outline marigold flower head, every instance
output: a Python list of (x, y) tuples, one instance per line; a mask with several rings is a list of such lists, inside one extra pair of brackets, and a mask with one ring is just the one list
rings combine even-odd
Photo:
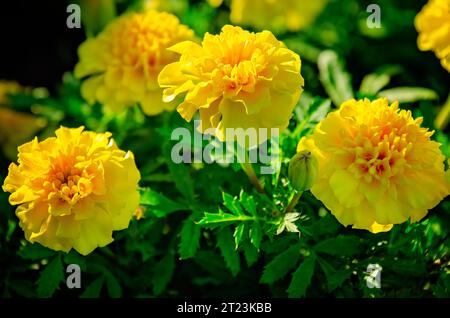
[(445, 180), (444, 163), (445, 158), (439, 149), (440, 144), (429, 139), (433, 133), (420, 126), (422, 118), (414, 119), (409, 111), (399, 110), (397, 101), (390, 106), (386, 98), (373, 101), (365, 100), (350, 100), (342, 104), (339, 110), (331, 113), (317, 126), (311, 137), (301, 139), (297, 150), (309, 149), (315, 154), (319, 162), (318, 178), (311, 191), (336, 217), (341, 224), (377, 232), (389, 230), (393, 224), (401, 223), (409, 219), (413, 222), (421, 219), (450, 192)]
[(180, 94), (186, 94), (183, 102), (178, 106), (177, 110), (185, 120), (190, 121), (198, 110), (200, 115), (202, 132), (210, 128), (215, 129), (215, 135), (224, 142), (227, 128), (278, 128), (282, 130), (287, 127), (292, 111), (300, 96), (304, 82), (300, 72), (301, 62), (299, 56), (287, 48), (268, 31), (253, 33), (226, 24), (219, 35), (206, 34), (201, 45), (188, 41), (177, 44), (171, 50), (181, 54), (180, 60), (168, 65), (161, 71), (158, 81), (164, 89), (163, 100), (170, 103)]
[(415, 26), (419, 34), (418, 41), (418, 48), (423, 51), (432, 50), (441, 61), (442, 66), (448, 71), (450, 72), (450, 0), (430, 0), (423, 8), (415, 18)]
[(256, 0), (232, 0), (231, 5), (231, 11), (230, 18), (231, 22), (235, 24), (254, 27), (259, 30), (269, 29), (277, 33), (288, 31), (298, 31), (312, 24), (316, 18), (322, 11), (329, 0)]
[(137, 190), (140, 174), (136, 167), (132, 153), (120, 150), (113, 141), (110, 133), (98, 133), (83, 131), (83, 127), (72, 129), (62, 127), (56, 131), (56, 137), (51, 137), (41, 142), (36, 139), (19, 147), (18, 164), (12, 163), (3, 186), (4, 191), (11, 193), (9, 200), (10, 204), (18, 206), (16, 212), (27, 241), (37, 242), (49, 248), (68, 252), (72, 247), (85, 256), (98, 247), (102, 247), (112, 242), (112, 231), (126, 229), (139, 203), (139, 194)]
[(192, 30), (181, 24), (175, 16), (169, 13), (153, 11), (147, 11), (143, 13), (128, 13), (112, 21), (97, 37), (86, 40), (79, 48), (78, 52), (80, 60), (75, 69), (75, 75), (79, 78), (90, 76), (82, 84), (81, 92), (84, 98), (91, 104), (97, 101), (101, 103), (108, 109), (115, 111), (120, 111), (129, 106), (139, 103), (146, 114), (155, 115), (165, 110), (172, 110), (177, 106), (173, 103), (166, 104), (162, 102), (162, 90), (158, 87), (157, 77), (162, 68), (166, 65), (176, 60), (177, 54), (166, 49), (181, 41), (193, 39), (194, 35)]

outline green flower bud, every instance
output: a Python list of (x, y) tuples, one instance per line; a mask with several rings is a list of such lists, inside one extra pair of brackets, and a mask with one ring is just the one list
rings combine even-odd
[(298, 153), (291, 158), (289, 165), (288, 172), (288, 176), (293, 188), (300, 192), (308, 190), (312, 187), (317, 177), (318, 167), (318, 163), (317, 159), (313, 156), (311, 152), (307, 150), (305, 150)]

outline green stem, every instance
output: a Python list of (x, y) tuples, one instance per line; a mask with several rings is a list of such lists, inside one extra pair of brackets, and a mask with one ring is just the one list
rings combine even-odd
[(447, 100), (440, 111), (436, 117), (435, 122), (435, 126), (441, 131), (445, 129), (450, 119), (450, 93), (447, 99)]
[(241, 163), (242, 168), (247, 175), (249, 179), (252, 184), (256, 189), (259, 193), (265, 193), (265, 191), (257, 177), (255, 172), (251, 163), (246, 161), (247, 162)]
[(285, 214), (291, 212), (292, 212), (299, 200), (302, 194), (302, 192), (296, 192), (294, 196), (291, 199), (285, 211)]

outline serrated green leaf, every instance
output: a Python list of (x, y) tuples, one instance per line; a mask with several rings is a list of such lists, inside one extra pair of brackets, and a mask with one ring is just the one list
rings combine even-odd
[(318, 256), (317, 255), (317, 260), (325, 274), (327, 281), (328, 290), (331, 292), (332, 291), (343, 284), (343, 282), (349, 278), (351, 274), (351, 270), (345, 270), (337, 271), (327, 262), (322, 258)]
[(174, 272), (175, 266), (175, 256), (173, 252), (169, 252), (154, 266), (154, 272), (152, 280), (153, 286), (153, 293), (156, 295), (160, 295), (166, 288), (166, 287), (171, 280)]
[(217, 245), (219, 248), (227, 266), (230, 270), (233, 276), (235, 276), (239, 273), (240, 269), (240, 262), (239, 253), (234, 249), (234, 245), (233, 236), (229, 228), (223, 228), (218, 232), (217, 237)]
[(256, 204), (254, 198), (243, 191), (242, 191), (240, 195), (240, 201), (245, 210), (251, 214), (251, 215), (256, 216)]
[(244, 215), (244, 213), (241, 207), (239, 202), (234, 198), (230, 195), (224, 192), (222, 194), (223, 199), (223, 203), (226, 208), (235, 215), (240, 216), (240, 215)]
[(335, 51), (327, 50), (321, 53), (318, 59), (319, 77), (328, 95), (336, 106), (340, 106), (344, 102), (354, 97), (350, 75), (345, 70)]
[(163, 195), (148, 188), (140, 189), (141, 196), (140, 199), (140, 204), (145, 205), (151, 206), (148, 211), (153, 215), (157, 217), (164, 217), (171, 213), (182, 210), (186, 210), (186, 206), (173, 201)]
[(108, 275), (105, 275), (106, 281), (106, 285), (109, 296), (113, 298), (120, 298), (122, 295), (122, 289), (119, 282), (114, 276), (112, 273), (108, 273)]
[(344, 282), (348, 279), (349, 279), (352, 273), (350, 270), (339, 270), (341, 271), (336, 271), (328, 280), (328, 290), (331, 292), (335, 290), (337, 288), (343, 285)]
[(254, 222), (251, 227), (250, 232), (249, 234), (251, 243), (259, 250), (262, 239), (262, 231), (261, 226), (258, 222)]
[(42, 297), (44, 298), (51, 297), (54, 293), (58, 287), (60, 283), (64, 280), (64, 269), (62, 263), (61, 258), (58, 254), (56, 257), (51, 260), (41, 273), (39, 278), (37, 282), (38, 287), (37, 288), (37, 293), (38, 297)]
[(389, 84), (391, 77), (387, 74), (382, 73), (384, 74), (370, 73), (372, 74), (369, 74), (364, 77), (360, 86), (359, 92), (363, 94), (371, 95), (375, 95), (384, 87)]
[(189, 202), (195, 201), (194, 184), (189, 172), (189, 165), (181, 163), (182, 164), (176, 164), (172, 161), (171, 156), (171, 152), (172, 146), (170, 143), (166, 143), (164, 147), (165, 156), (167, 165), (170, 173), (177, 189)]
[(315, 262), (316, 256), (312, 254), (305, 258), (293, 275), (292, 280), (287, 291), (290, 298), (291, 297), (301, 297), (305, 296), (308, 287), (309, 287), (314, 272)]
[(390, 89), (380, 91), (378, 95), (381, 97), (386, 97), (391, 103), (397, 101), (400, 103), (404, 103), (408, 102), (409, 103), (418, 101), (423, 100), (435, 100), (439, 98), (438, 94), (434, 91), (430, 89), (418, 87), (399, 87)]
[(318, 97), (314, 98), (308, 110), (309, 122), (311, 122), (315, 123), (319, 122), (326, 117), (331, 108), (331, 100), (327, 99), (317, 98)]
[(85, 291), (80, 295), (80, 298), (97, 298), (100, 296), (101, 290), (103, 286), (104, 282), (105, 279), (104, 279), (103, 275), (102, 275), (91, 283), (92, 284), (89, 284)]
[(188, 259), (194, 257), (199, 246), (201, 231), (200, 226), (196, 225), (191, 218), (188, 218), (183, 224), (181, 232), (181, 236), (179, 248), (180, 259)]
[(269, 284), (274, 282), (284, 277), (291, 269), (295, 268), (300, 257), (299, 247), (298, 243), (283, 252), (277, 255), (271, 262), (266, 265), (262, 276), (260, 282)]
[(344, 236), (342, 235), (337, 237), (324, 240), (318, 243), (314, 246), (314, 250), (318, 253), (323, 253), (331, 255), (340, 256), (351, 256), (356, 254), (361, 251), (360, 239), (355, 236)]
[(235, 222), (240, 221), (244, 221), (253, 220), (253, 218), (246, 216), (237, 216), (232, 214), (224, 213), (211, 213), (205, 212), (203, 218), (197, 223), (200, 225), (204, 225), (218, 223)]
[(234, 235), (235, 243), (235, 248), (238, 249), (239, 245), (241, 242), (242, 241), (245, 228), (245, 223), (240, 223), (235, 229)]
[(245, 241), (242, 246), (244, 252), (244, 256), (249, 267), (251, 266), (258, 260), (259, 254), (258, 250), (254, 247), (255, 246), (248, 241)]
[(37, 260), (47, 258), (55, 254), (55, 252), (45, 247), (44, 247), (38, 243), (35, 243), (31, 244), (27, 244), (20, 249), (18, 253), (19, 256), (25, 259), (32, 260)]

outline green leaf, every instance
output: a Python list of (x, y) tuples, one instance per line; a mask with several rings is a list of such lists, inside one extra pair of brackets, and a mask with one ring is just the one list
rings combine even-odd
[(120, 298), (122, 295), (122, 289), (119, 282), (114, 276), (112, 273), (107, 273), (109, 274), (105, 275), (106, 281), (106, 285), (109, 296), (113, 298)]
[(185, 197), (188, 202), (195, 202), (194, 184), (189, 172), (189, 165), (181, 163), (182, 164), (176, 164), (172, 161), (171, 156), (171, 150), (172, 148), (170, 143), (166, 143), (164, 147), (165, 156), (167, 165), (168, 165), (169, 171), (175, 183), (175, 186), (180, 193)]
[(235, 241), (235, 248), (238, 249), (239, 245), (241, 242), (242, 241), (245, 228), (245, 223), (240, 223), (235, 229), (234, 235)]
[(316, 238), (323, 235), (330, 234), (336, 234), (342, 227), (342, 225), (329, 213), (313, 224), (312, 229), (313, 233)]
[(396, 273), (405, 276), (421, 277), (427, 274), (427, 270), (426, 264), (422, 260), (414, 259), (402, 259), (393, 260), (391, 259), (386, 259), (380, 263), (384, 269), (395, 272)]
[(199, 246), (200, 238), (201, 234), (201, 230), (200, 226), (196, 225), (191, 218), (188, 218), (183, 224), (181, 231), (181, 238), (179, 248), (180, 259), (188, 259), (194, 257)]
[(156, 295), (160, 295), (166, 288), (166, 287), (171, 280), (174, 272), (175, 266), (175, 257), (174, 253), (170, 251), (161, 259), (161, 261), (156, 264), (154, 268), (154, 274), (152, 279), (153, 287), (153, 293)]
[(298, 268), (293, 275), (292, 280), (287, 291), (290, 298), (291, 297), (301, 297), (305, 296), (308, 287), (309, 287), (314, 272), (315, 262), (316, 258), (314, 254), (309, 255), (311, 256), (306, 257)]
[(361, 251), (360, 240), (357, 236), (344, 236), (342, 235), (337, 237), (324, 240), (318, 243), (314, 246), (314, 250), (318, 253), (323, 253), (331, 255), (340, 256), (351, 256), (356, 254)]
[(240, 269), (240, 262), (239, 253), (235, 250), (234, 245), (233, 237), (229, 228), (223, 228), (218, 232), (217, 237), (217, 245), (219, 248), (227, 266), (230, 270), (233, 276), (235, 276), (239, 273)]
[(375, 95), (384, 87), (389, 84), (391, 77), (387, 74), (382, 73), (384, 74), (371, 73), (373, 74), (369, 74), (364, 77), (359, 90), (360, 93), (370, 95)]
[(256, 216), (256, 204), (254, 198), (243, 191), (242, 191), (240, 195), (240, 201), (242, 205), (248, 213), (249, 212), (252, 216)]
[(54, 251), (42, 246), (38, 243), (35, 243), (31, 244), (27, 244), (21, 248), (20, 249), (18, 253), (19, 256), (25, 259), (32, 260), (38, 260), (42, 259), (47, 258), (55, 254), (55, 252)]
[(327, 99), (324, 99), (316, 97), (317, 98), (314, 98), (308, 110), (309, 120), (311, 122), (317, 123), (324, 119), (330, 110), (331, 106), (331, 100)]
[(154, 216), (159, 217), (164, 217), (171, 213), (177, 211), (186, 210), (186, 206), (180, 204), (171, 200), (163, 195), (148, 188), (139, 189), (141, 194), (140, 200), (140, 204), (145, 205), (152, 206), (149, 210)]
[(86, 259), (75, 251), (73, 250), (70, 251), (70, 252), (65, 255), (63, 259), (66, 264), (77, 264), (83, 272), (84, 271), (86, 270)]
[(337, 271), (327, 262), (322, 258), (317, 256), (317, 260), (324, 272), (327, 279), (328, 290), (331, 292), (332, 291), (343, 284), (343, 282), (349, 278), (351, 274), (351, 270), (345, 270)]
[(260, 282), (269, 284), (274, 282), (284, 277), (291, 269), (295, 268), (300, 257), (299, 247), (298, 243), (283, 252), (277, 255), (265, 268), (262, 276)]
[(330, 292), (341, 286), (348, 279), (349, 279), (352, 273), (350, 270), (339, 270), (341, 271), (337, 271), (332, 275), (328, 278), (328, 289)]
[(250, 232), (249, 234), (251, 243), (259, 250), (262, 239), (262, 231), (261, 226), (258, 222), (254, 222), (250, 230)]
[(97, 298), (100, 296), (101, 290), (103, 286), (105, 279), (103, 275), (101, 276), (92, 282), (80, 296), (80, 298)]
[(439, 98), (436, 92), (430, 89), (418, 87), (397, 87), (399, 88), (394, 88), (381, 91), (377, 94), (381, 97), (385, 97), (390, 101), (388, 102), (393, 102), (397, 101), (400, 103), (409, 103), (418, 101), (423, 100), (435, 100)]
[(64, 270), (60, 255), (58, 255), (52, 259), (41, 273), (39, 278), (37, 282), (38, 286), (37, 289), (37, 293), (38, 297), (48, 298), (52, 296), (58, 287), (60, 283), (64, 280)]
[(251, 266), (258, 260), (259, 254), (258, 250), (254, 247), (255, 246), (248, 241), (245, 241), (242, 246), (244, 252), (244, 256), (249, 267)]
[(197, 223), (200, 225), (204, 225), (218, 223), (234, 222), (241, 221), (245, 221), (254, 220), (252, 219), (254, 218), (243, 215), (244, 216), (238, 216), (231, 214), (221, 212), (217, 213), (211, 213), (205, 212), (203, 218)]
[(226, 208), (235, 215), (240, 216), (240, 215), (244, 215), (243, 211), (238, 201), (230, 195), (224, 192), (222, 194), (223, 199), (223, 203)]
[(318, 59), (319, 77), (328, 95), (336, 106), (340, 106), (344, 102), (354, 97), (352, 88), (350, 75), (345, 70), (336, 52), (329, 50), (325, 50), (320, 54)]

